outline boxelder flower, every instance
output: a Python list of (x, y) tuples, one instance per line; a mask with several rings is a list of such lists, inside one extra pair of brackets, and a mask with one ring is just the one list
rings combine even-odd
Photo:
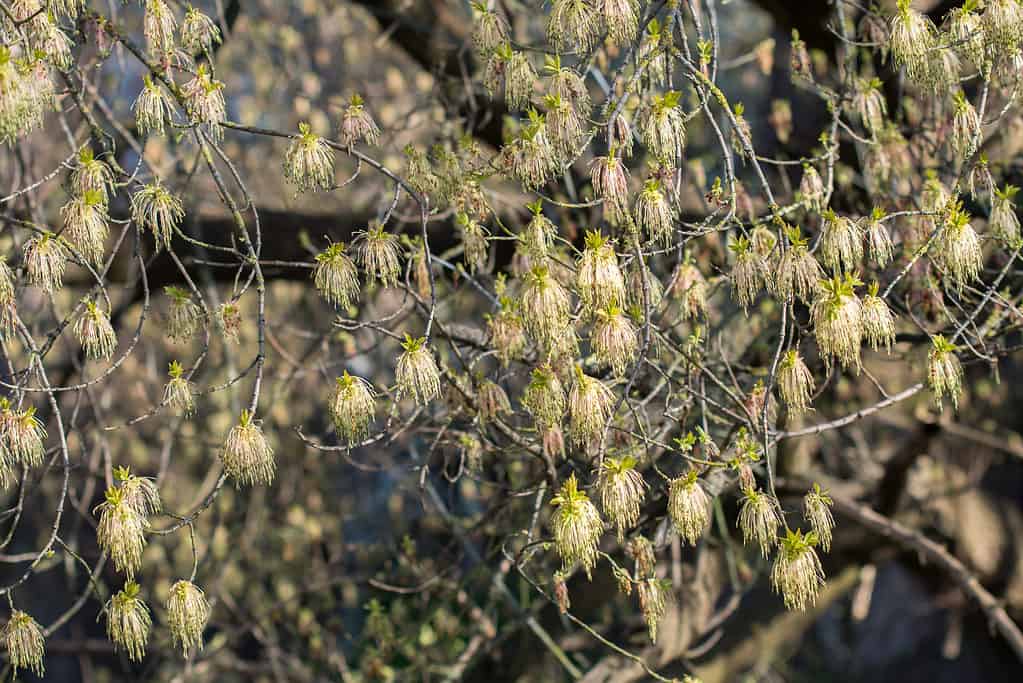
[(577, 480), (574, 473), (565, 482), (558, 493), (550, 502), (556, 507), (551, 520), (555, 547), (562, 559), (563, 568), (567, 570), (578, 561), (589, 576), (598, 559), (598, 543), (604, 529), (604, 524), (595, 505), (591, 502), (584, 491), (579, 490)]

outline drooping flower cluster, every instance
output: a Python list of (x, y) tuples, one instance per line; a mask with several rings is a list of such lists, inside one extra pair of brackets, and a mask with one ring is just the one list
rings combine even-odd
[(943, 397), (948, 396), (952, 400), (954, 408), (958, 408), (959, 399), (962, 393), (963, 373), (961, 364), (956, 354), (957, 348), (954, 344), (941, 335), (935, 335), (932, 339), (932, 345), (928, 355), (927, 384), (933, 393), (936, 404), (941, 407)]
[(87, 301), (74, 326), (74, 332), (87, 358), (107, 360), (111, 358), (117, 345), (117, 337), (107, 314), (99, 307), (95, 301)]
[(194, 649), (203, 650), (203, 640), (202, 635), (210, 615), (211, 609), (202, 590), (191, 581), (179, 580), (171, 586), (169, 595), (166, 605), (168, 625), (175, 642), (181, 645), (183, 655), (187, 658)]
[(354, 263), (346, 253), (346, 248), (344, 242), (334, 242), (316, 256), (316, 267), (314, 271), (314, 281), (316, 288), (325, 299), (333, 305), (344, 310), (353, 306), (358, 300), (360, 290), (357, 269)]
[(615, 528), (619, 543), (623, 540), (625, 531), (633, 527), (639, 519), (646, 486), (642, 476), (636, 469), (637, 461), (631, 455), (618, 458), (606, 457), (601, 465), (596, 484), (603, 512), (610, 525)]
[(699, 480), (695, 470), (690, 470), (687, 474), (672, 480), (669, 485), (668, 514), (677, 533), (691, 545), (695, 545), (706, 532), (710, 524), (711, 500)]
[(562, 559), (563, 568), (568, 569), (578, 562), (589, 575), (596, 563), (598, 554), (598, 541), (604, 530), (604, 523), (597, 509), (585, 492), (579, 489), (576, 477), (573, 473), (564, 483), (558, 493), (551, 501), (555, 508), (551, 522), (555, 547)]
[(175, 230), (185, 215), (184, 209), (179, 199), (172, 194), (158, 181), (146, 185), (133, 195), (131, 203), (132, 211), (132, 219), (137, 223), (151, 230), (158, 245), (169, 248)]
[(14, 610), (4, 627), (1, 636), (12, 666), (16, 675), (18, 669), (24, 669), (32, 672), (37, 676), (42, 677), (46, 671), (43, 662), (45, 654), (45, 639), (42, 628), (36, 620), (25, 612), (20, 610)]
[(337, 378), (335, 390), (329, 405), (331, 417), (339, 436), (346, 441), (349, 446), (353, 445), (368, 434), (370, 423), (375, 415), (375, 399), (372, 387), (365, 379), (351, 375), (345, 370), (342, 377)]
[(144, 656), (152, 625), (152, 621), (148, 607), (139, 596), (140, 588), (138, 584), (129, 580), (121, 590), (108, 601), (105, 606), (108, 636), (114, 644), (124, 649), (131, 661), (141, 661)]
[(45, 446), (46, 430), (44, 425), (36, 416), (36, 410), (32, 405), (20, 410), (15, 409), (7, 398), (0, 398), (0, 446), (2, 450), (0, 457), (3, 464), (2, 468), (5, 479), (10, 465), (17, 464), (30, 468), (41, 466), (45, 457)]
[(778, 373), (778, 384), (779, 392), (790, 413), (794, 415), (799, 415), (809, 411), (811, 404), (811, 399), (815, 384), (813, 376), (802, 357), (796, 349), (790, 349), (785, 354), (779, 366)]
[(195, 397), (196, 391), (194, 386), (184, 374), (184, 369), (178, 361), (173, 361), (169, 364), (168, 373), (168, 380), (164, 389), (163, 402), (181, 416), (189, 417), (195, 413)]
[(779, 548), (771, 573), (771, 580), (775, 590), (782, 595), (786, 608), (803, 611), (815, 604), (818, 595), (824, 584), (824, 572), (814, 547), (818, 541), (814, 531), (804, 535), (799, 531), (789, 530), (780, 541)]
[(405, 339), (402, 343), (403, 352), (399, 357), (395, 370), (398, 397), (409, 397), (420, 405), (426, 405), (440, 394), (440, 372), (425, 337), (414, 338), (406, 334)]
[(851, 276), (837, 276), (821, 281), (818, 297), (813, 304), (811, 311), (815, 335), (821, 353), (829, 362), (836, 357), (844, 368), (851, 367), (858, 370), (860, 366), (860, 348), (863, 335), (862, 305), (855, 293), (855, 288), (860, 282)]
[(97, 527), (97, 542), (110, 556), (117, 571), (122, 573), (131, 581), (141, 567), (143, 553), (146, 543), (146, 532), (149, 528), (149, 523), (145, 509), (140, 504), (144, 499), (130, 493), (123, 485), (114, 485), (106, 490), (104, 502), (97, 507), (100, 517)]
[(738, 525), (746, 543), (755, 542), (758, 546), (763, 557), (767, 558), (771, 550), (778, 542), (777, 532), (781, 522), (777, 501), (768, 494), (748, 487), (743, 492), (743, 498), (738, 521)]
[(236, 481), (237, 486), (250, 485), (269, 484), (273, 481), (276, 470), (276, 463), (272, 448), (264, 435), (260, 424), (248, 410), (243, 410), (236, 425), (231, 428), (220, 453), (221, 460), (226, 474)]
[(27, 279), (29, 283), (38, 287), (46, 293), (51, 294), (57, 291), (62, 287), (64, 275), (69, 257), (67, 249), (58, 237), (52, 233), (46, 232), (40, 235), (35, 235), (24, 244), (24, 261)]
[(316, 190), (330, 190), (334, 184), (334, 150), (319, 136), (313, 133), (309, 124), (303, 121), (299, 126), (299, 135), (293, 140), (286, 153), (283, 169), (285, 178), (301, 192)]

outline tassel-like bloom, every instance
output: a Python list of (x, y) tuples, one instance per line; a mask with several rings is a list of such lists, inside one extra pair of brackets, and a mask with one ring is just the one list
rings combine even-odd
[(566, 164), (572, 161), (579, 153), (581, 147), (586, 141), (586, 128), (588, 124), (585, 118), (585, 114), (580, 113), (570, 102), (556, 95), (548, 95), (544, 97), (546, 132), (555, 154), (558, 164)]
[(210, 74), (205, 63), (200, 63), (197, 68), (195, 76), (181, 88), (191, 120), (197, 123), (204, 124), (216, 140), (223, 136), (219, 124), (226, 119), (226, 102), (224, 96), (224, 83), (213, 78)]
[(351, 148), (360, 140), (371, 146), (375, 146), (378, 144), (381, 132), (376, 123), (365, 107), (364, 101), (360, 95), (353, 94), (349, 104), (342, 114), (339, 127), (339, 138), (342, 145)]
[(548, 135), (545, 117), (531, 108), (528, 112), (529, 122), (521, 128), (517, 137), (502, 149), (503, 162), (520, 182), (526, 191), (535, 191), (542, 187), (559, 168), (558, 160)]
[(387, 286), (396, 286), (401, 269), (399, 240), (396, 235), (387, 232), (381, 224), (368, 226), (367, 230), (356, 232), (353, 244), (356, 258), (366, 273), (368, 279), (378, 281)]
[(283, 168), (285, 179), (297, 188), (300, 192), (322, 190), (330, 190), (334, 185), (335, 176), (334, 163), (334, 151), (320, 136), (313, 133), (309, 124), (303, 121), (299, 126), (299, 135), (293, 140), (286, 153)]
[(819, 213), (823, 210), (824, 206), (825, 189), (823, 181), (815, 167), (809, 164), (804, 164), (803, 169), (803, 175), (800, 182), (799, 191), (799, 196), (806, 205), (808, 210)]
[(554, 537), (554, 545), (562, 560), (563, 568), (567, 570), (578, 561), (589, 576), (598, 559), (598, 543), (604, 529), (604, 523), (596, 507), (590, 500), (584, 491), (579, 490), (574, 472), (565, 482), (558, 493), (551, 502), (556, 508), (552, 516), (551, 524)]
[(552, 46), (559, 52), (574, 50), (580, 53), (587, 53), (596, 41), (601, 28), (599, 20), (590, 0), (552, 0), (552, 7), (547, 24), (547, 37)]
[(656, 557), (653, 545), (648, 539), (643, 536), (635, 536), (630, 539), (625, 548), (627, 556), (634, 560), (634, 573), (637, 578), (655, 577), (656, 567)]
[(275, 477), (276, 464), (271, 447), (263, 433), (260, 425), (247, 410), (242, 410), (238, 424), (232, 427), (228, 434), (220, 454), (225, 473), (236, 481), (236, 485), (270, 484)]
[(686, 474), (672, 480), (669, 485), (668, 514), (676, 532), (690, 545), (695, 545), (706, 532), (710, 525), (711, 515), (711, 500), (699, 480), (696, 470), (691, 470)]
[(608, 522), (616, 531), (618, 541), (623, 542), (625, 531), (635, 526), (639, 520), (646, 489), (646, 484), (641, 473), (636, 469), (637, 461), (631, 456), (624, 456), (620, 458), (606, 457), (601, 464), (596, 485), (600, 499), (601, 507)]
[(596, 196), (603, 200), (605, 217), (612, 224), (620, 224), (628, 214), (628, 172), (612, 147), (607, 157), (596, 157), (591, 163), (590, 168), (592, 185)]
[(512, 412), (510, 401), (506, 392), (500, 385), (490, 380), (480, 380), (477, 390), (478, 414), (481, 424), (494, 420), (500, 415), (507, 414)]
[(115, 486), (107, 489), (105, 493), (105, 501), (99, 505), (100, 518), (97, 528), (97, 541), (100, 547), (109, 553), (116, 570), (123, 573), (129, 580), (133, 579), (137, 571), (141, 568), (142, 556), (146, 543), (146, 532), (149, 527), (147, 518), (130, 504), (123, 489)]
[(522, 320), (530, 336), (540, 345), (548, 348), (554, 345), (557, 335), (563, 331), (568, 319), (571, 303), (569, 293), (559, 281), (553, 277), (547, 267), (539, 266), (532, 269), (527, 273), (521, 294), (520, 309)]
[(984, 31), (984, 37), (992, 54), (998, 56), (1015, 54), (1023, 43), (1023, 9), (1016, 0), (989, 0), (985, 5), (982, 20)]
[(816, 599), (825, 582), (824, 573), (819, 559), (813, 546), (817, 543), (816, 535), (812, 532), (804, 535), (799, 531), (790, 530), (782, 540), (771, 573), (771, 579), (774, 590), (782, 595), (785, 606), (789, 609), (803, 611), (816, 603)]
[(408, 397), (420, 405), (425, 406), (440, 394), (440, 373), (435, 360), (429, 348), (425, 337), (413, 338), (406, 334), (402, 344), (403, 352), (397, 361), (395, 373), (396, 377), (398, 398)]
[(143, 660), (152, 624), (149, 608), (139, 596), (140, 588), (138, 584), (129, 580), (121, 590), (106, 603), (107, 631), (108, 638), (116, 645), (126, 651), (129, 660), (137, 662)]
[(28, 614), (20, 610), (14, 610), (0, 635), (7, 650), (11, 665), (16, 676), (18, 669), (29, 670), (39, 677), (43, 677), (45, 672), (43, 661), (45, 654), (45, 638), (42, 627)]
[(935, 95), (941, 95), (958, 85), (961, 68), (961, 64), (958, 54), (950, 49), (939, 47), (928, 52), (924, 72), (920, 75), (911, 77), (930, 89)]
[(0, 339), (6, 339), (13, 334), (17, 320), (17, 308), (14, 281), (14, 273), (7, 264), (5, 258), (0, 257)]
[(743, 535), (744, 543), (756, 542), (759, 547), (762, 556), (766, 559), (770, 551), (778, 542), (777, 532), (781, 522), (777, 503), (770, 495), (760, 491), (749, 488), (743, 491), (743, 499), (738, 521), (738, 525)]
[(176, 342), (187, 342), (197, 333), (201, 326), (203, 315), (202, 309), (194, 302), (189, 290), (173, 286), (166, 286), (164, 291), (169, 301), (166, 331), (168, 338)]
[(510, 44), (506, 43), (496, 49), (487, 68), (493, 72), (485, 81), (492, 93), (501, 75), (503, 75), (504, 87), (504, 99), (509, 108), (513, 110), (524, 110), (529, 106), (537, 75), (525, 52), (512, 50)]
[(532, 370), (531, 379), (523, 393), (522, 403), (530, 413), (536, 423), (542, 427), (551, 427), (560, 424), (566, 411), (566, 394), (562, 383), (557, 375), (549, 365), (545, 365)]
[(30, 24), (30, 40), (34, 45), (37, 52), (53, 65), (63, 70), (68, 70), (73, 62), (72, 48), (74, 44), (61, 28), (53, 15), (48, 12), (37, 16)]
[(820, 543), (822, 549), (826, 552), (830, 551), (832, 539), (832, 532), (835, 526), (835, 521), (831, 509), (833, 501), (827, 490), (822, 490), (819, 484), (815, 483), (812, 489), (805, 494), (803, 502), (804, 519), (809, 522)]
[(24, 248), (24, 262), (27, 281), (31, 284), (38, 287), (48, 294), (53, 293), (61, 288), (64, 274), (69, 256), (67, 249), (53, 233), (48, 232), (41, 235), (35, 235), (26, 242)]
[(871, 138), (877, 138), (878, 134), (884, 129), (887, 112), (887, 105), (883, 94), (880, 89), (882, 85), (880, 79), (860, 80), (852, 98), (852, 108), (858, 115), (864, 127), (868, 132)]
[(875, 206), (871, 215), (866, 221), (866, 225), (864, 229), (866, 236), (868, 254), (876, 263), (878, 267), (883, 268), (892, 261), (894, 254), (894, 247), (888, 230), (883, 221), (886, 215), (885, 210)]
[(613, 303), (598, 310), (590, 339), (591, 346), (597, 361), (602, 366), (609, 366), (615, 376), (623, 376), (639, 352), (639, 341), (636, 328), (624, 314), (617, 304)]
[(479, 56), (486, 57), (499, 47), (507, 43), (509, 38), (509, 26), (503, 16), (488, 9), (484, 2), (474, 2), (473, 7), (476, 11), (476, 19), (472, 35), (473, 44)]
[(929, 387), (934, 395), (935, 402), (939, 409), (942, 407), (942, 400), (946, 395), (952, 399), (954, 409), (958, 410), (958, 403), (963, 391), (962, 387), (964, 376), (961, 364), (956, 354), (957, 347), (941, 335), (937, 335), (932, 338), (932, 347), (929, 351), (927, 381)]
[(677, 91), (670, 91), (662, 95), (655, 95), (652, 102), (645, 111), (641, 119), (640, 130), (643, 142), (652, 155), (669, 166), (675, 168), (682, 162), (684, 156), (685, 134), (685, 125), (682, 113), (678, 106), (681, 98), (681, 93)]
[(990, 37), (986, 36), (981, 16), (977, 11), (978, 2), (974, 1), (968, 1), (961, 7), (952, 9), (948, 17), (947, 30), (950, 44), (954, 46), (962, 57), (969, 60), (978, 70), (985, 71), (989, 61), (986, 55), (985, 41)]
[(967, 284), (979, 277), (983, 264), (983, 260), (979, 238), (970, 222), (972, 217), (962, 209), (961, 205), (957, 204), (949, 212), (935, 242), (933, 258), (942, 269), (948, 272), (955, 288), (959, 291)]
[(927, 75), (929, 52), (936, 47), (937, 40), (935, 27), (929, 19), (910, 6), (910, 0), (898, 0), (896, 14), (891, 18), (889, 47), (896, 63), (905, 67), (911, 80), (918, 82), (924, 81)]
[(146, 185), (132, 196), (131, 202), (132, 218), (136, 223), (147, 228), (152, 231), (158, 247), (162, 245), (169, 249), (175, 229), (184, 217), (185, 212), (180, 200), (172, 194), (158, 180), (154, 183)]
[[(592, 107), (591, 100), (587, 87), (583, 79), (575, 70), (561, 65), (560, 56), (547, 56), (544, 70), (550, 76), (550, 83), (549, 92), (554, 96), (570, 104), (581, 118), (585, 119), (590, 116)], [(631, 152), (631, 145), (626, 152), (623, 144), (615, 144), (615, 148), (623, 151), (624, 156), (629, 156)]]
[(195, 389), (193, 385), (184, 375), (184, 368), (176, 361), (172, 361), (169, 365), (168, 375), (169, 379), (164, 389), (163, 402), (183, 417), (189, 417), (194, 414), (195, 406)]
[(650, 239), (660, 242), (666, 246), (670, 246), (674, 237), (674, 227), (673, 223), (674, 213), (670, 203), (662, 190), (660, 181), (652, 179), (647, 181), (643, 189), (638, 195), (635, 203), (634, 214), (635, 220), (640, 229), (644, 230)]
[(180, 27), (180, 43), (182, 48), (192, 55), (211, 51), (215, 45), (219, 45), (222, 40), (220, 28), (215, 21), (207, 15), (193, 7), (189, 6)]
[(890, 352), (895, 339), (895, 319), (886, 302), (878, 296), (878, 285), (875, 281), (870, 286), (868, 293), (862, 300), (861, 318), (864, 338), (873, 350), (877, 351), (881, 347), (885, 347)]
[(764, 261), (753, 248), (750, 240), (745, 237), (738, 237), (728, 248), (734, 253), (735, 257), (731, 275), (731, 287), (733, 299), (746, 311), (752, 305), (765, 282), (767, 275), (767, 267)]
[(460, 230), (463, 248), (463, 259), (471, 274), (486, 265), (489, 250), (488, 233), (478, 222), (461, 211), (456, 216), (456, 224)]
[(147, 517), (160, 513), (163, 509), (159, 491), (153, 479), (132, 474), (129, 467), (115, 467), (114, 476), (119, 485), (124, 504), (142, 516)]
[[(51, 95), (36, 92), (22, 66), (6, 45), (0, 45), (0, 143), (12, 142), (42, 125), (45, 105), (53, 100)], [(44, 65), (42, 73), (46, 80), (48, 89), (52, 91), (52, 83), (49, 83), (48, 69)]]
[(532, 215), (530, 220), (521, 234), (520, 239), (523, 245), (531, 257), (538, 259), (542, 259), (546, 257), (553, 247), (554, 240), (558, 233), (558, 227), (542, 212), (543, 206), (542, 199), (527, 205)]
[(187, 658), (193, 649), (203, 650), (202, 634), (210, 615), (210, 607), (202, 590), (189, 581), (180, 580), (172, 585), (166, 605), (168, 626), (175, 642), (181, 646), (183, 655)]
[(219, 307), (217, 315), (217, 324), (227, 342), (238, 343), (240, 336), (242, 321), (241, 312), (237, 302), (225, 302)]
[(174, 100), (158, 81), (154, 81), (147, 73), (144, 77), (144, 86), (132, 106), (136, 119), (136, 126), (142, 136), (152, 131), (160, 135), (164, 134), (166, 124), (175, 108)]
[(584, 304), (592, 309), (605, 308), (613, 303), (624, 302), (626, 297), (624, 277), (618, 263), (617, 255), (611, 242), (598, 231), (588, 231), (585, 240), (585, 247), (577, 263), (576, 288)]
[(778, 369), (778, 384), (779, 392), (788, 409), (789, 413), (793, 415), (799, 415), (808, 411), (811, 406), (811, 400), (815, 385), (812, 374), (802, 358), (795, 349), (791, 349), (786, 352)]
[(110, 359), (117, 345), (117, 337), (106, 313), (99, 308), (94, 301), (89, 301), (75, 323), (74, 332), (88, 359)]
[(569, 433), (574, 443), (581, 447), (597, 442), (603, 433), (605, 427), (612, 414), (614, 402), (614, 394), (604, 383), (595, 378), (585, 375), (580, 367), (576, 365), (576, 379), (569, 393), (568, 403), (569, 423)]
[(363, 378), (351, 375), (345, 370), (342, 377), (337, 378), (334, 392), (329, 404), (329, 411), (338, 435), (351, 447), (368, 435), (370, 423), (375, 415), (375, 395), (371, 384)]
[(961, 90), (954, 94), (954, 109), (950, 141), (951, 147), (958, 160), (965, 162), (970, 155), (972, 155), (980, 138), (981, 128), (980, 116)]
[(696, 264), (691, 261), (691, 257), (687, 256), (674, 272), (669, 288), (669, 295), (681, 301), (681, 312), (684, 320), (697, 319), (707, 313), (707, 283)]
[(1015, 197), (1019, 190), (1017, 186), (1007, 185), (1002, 189), (996, 189), (992, 201), (992, 207), (989, 220), (990, 232), (998, 239), (1010, 246), (1015, 246), (1021, 237), (1020, 221), (1016, 213)]
[[(639, 312), (638, 320), (642, 320), (643, 316), (644, 305), (648, 303), (651, 311), (656, 311), (663, 299), (664, 293), (660, 279), (641, 263), (634, 262), (627, 275), (626, 300), (626, 306), (630, 311), (631, 316), (635, 311)], [(644, 287), (647, 291), (644, 296)], [(648, 301), (643, 301), (645, 296)]]
[(863, 236), (862, 227), (856, 222), (846, 217), (837, 215), (829, 210), (823, 214), (824, 220), (820, 244), (821, 253), (825, 264), (835, 272), (855, 272), (859, 267), (863, 254)]
[(861, 283), (851, 276), (840, 277), (836, 275), (830, 279), (821, 281), (819, 294), (811, 309), (814, 332), (821, 355), (830, 363), (832, 358), (838, 358), (843, 368), (854, 367), (858, 372), (860, 365), (860, 347), (863, 334), (862, 305), (855, 293), (855, 286)]
[(497, 313), (488, 317), (488, 330), (490, 343), (502, 365), (507, 366), (511, 359), (519, 357), (525, 349), (527, 342), (523, 319), (516, 310), (515, 302), (506, 296), (501, 296), (499, 300), (501, 307)]
[(96, 265), (100, 264), (104, 255), (106, 239), (108, 235), (108, 222), (107, 205), (100, 190), (89, 190), (83, 195), (74, 197), (59, 210), (65, 226), (64, 235), (70, 244), (76, 248), (85, 259)]
[(620, 46), (630, 45), (635, 38), (638, 29), (639, 15), (639, 6), (637, 0), (596, 0), (607, 29), (608, 38), (611, 43)]
[(154, 60), (159, 61), (174, 50), (174, 33), (177, 27), (177, 21), (172, 10), (164, 0), (146, 0), (145, 7), (143, 28), (150, 55)]
[(798, 229), (790, 229), (787, 233), (790, 244), (782, 256), (773, 279), (768, 280), (775, 294), (784, 301), (797, 297), (805, 302), (809, 302), (815, 293), (818, 282), (822, 275), (821, 269), (813, 255), (809, 253), (807, 239), (801, 235)]
[(358, 301), (360, 290), (357, 268), (354, 263), (345, 252), (345, 244), (341, 242), (331, 243), (323, 252), (316, 255), (317, 266), (314, 270), (314, 283), (321, 296), (334, 306), (345, 310), (353, 306)]
[(433, 195), (439, 190), (439, 179), (433, 171), (426, 155), (410, 144), (405, 147), (404, 152), (406, 156), (406, 171), (405, 176), (410, 185), (419, 193), (425, 195)]
[(668, 579), (648, 578), (637, 582), (637, 593), (644, 619), (648, 628), (648, 632), (651, 642), (657, 642), (658, 625), (673, 597), (672, 592), (672, 584)]
[(93, 150), (89, 147), (85, 147), (79, 152), (77, 164), (70, 174), (70, 187), (73, 194), (77, 196), (84, 196), (88, 193), (93, 192), (98, 193), (101, 200), (97, 203), (107, 204), (115, 183), (114, 175), (109, 165), (94, 156)]
[(42, 464), (45, 457), (45, 445), (46, 431), (44, 425), (35, 415), (36, 411), (34, 407), (30, 406), (21, 411), (15, 410), (7, 398), (0, 398), (0, 442), (6, 455), (13, 462), (31, 468)]

